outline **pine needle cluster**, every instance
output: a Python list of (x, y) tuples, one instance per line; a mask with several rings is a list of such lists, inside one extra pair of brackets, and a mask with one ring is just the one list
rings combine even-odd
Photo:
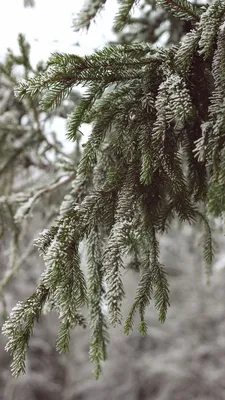
[[(129, 333), (133, 326), (135, 312), (140, 314), (139, 332), (146, 334), (145, 310), (153, 299), (160, 321), (164, 323), (169, 305), (169, 286), (165, 267), (160, 263), (159, 236), (165, 232), (174, 218), (193, 224), (200, 220), (205, 228), (204, 254), (208, 272), (212, 263), (213, 253), (210, 228), (207, 218), (208, 212), (218, 216), (223, 214), (225, 206), (224, 196), (225, 110), (225, 1), (217, 0), (212, 4), (200, 8), (185, 0), (160, 0), (158, 4), (176, 17), (193, 22), (193, 28), (178, 45), (165, 49), (142, 43), (109, 46), (83, 58), (73, 54), (54, 53), (49, 60), (47, 71), (20, 83), (15, 93), (21, 98), (42, 94), (41, 104), (46, 112), (58, 106), (76, 85), (85, 85), (86, 92), (68, 120), (68, 139), (75, 141), (82, 123), (92, 123), (92, 132), (84, 148), (72, 191), (63, 203), (61, 213), (55, 225), (42, 233), (37, 242), (46, 266), (36, 293), (23, 303), (17, 306), (3, 328), (4, 334), (9, 337), (7, 348), (13, 355), (13, 374), (17, 375), (24, 370), (25, 351), (34, 323), (38, 318), (45, 301), (50, 301), (53, 309), (57, 310), (61, 324), (57, 346), (60, 351), (68, 350), (70, 331), (76, 325), (86, 325), (83, 308), (88, 307), (91, 332), (90, 351), (97, 378), (101, 370), (101, 361), (106, 359), (106, 350), (108, 339), (107, 324), (114, 325), (122, 323), (121, 306), (125, 295), (123, 283), (124, 256), (129, 253), (140, 269), (140, 280), (131, 310), (124, 323), (124, 332)], [(120, 0), (120, 11), (116, 18), (117, 27), (122, 28), (136, 2), (132, 0)], [(90, 2), (92, 9), (86, 5), (80, 26), (86, 27), (102, 8), (105, 1)], [(84, 241), (88, 249), (87, 266), (88, 274), (87, 281), (81, 267), (79, 245)], [(105, 316), (103, 303), (107, 305), (107, 312)]]

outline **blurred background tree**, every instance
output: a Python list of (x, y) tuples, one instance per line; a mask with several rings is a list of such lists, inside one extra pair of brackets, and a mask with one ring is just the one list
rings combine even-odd
[[(73, 108), (75, 103), (79, 101), (79, 92), (73, 91), (68, 99), (56, 112), (49, 114), (42, 112), (39, 105), (39, 100), (19, 101), (14, 94), (15, 87), (22, 79), (26, 79), (38, 72), (45, 70), (45, 65), (41, 60), (35, 68), (31, 65), (30, 56), (30, 46), (22, 33), (18, 37), (19, 51), (17, 55), (9, 49), (4, 59), (0, 64), (0, 202), (0, 221), (1, 239), (0, 250), (1, 268), (0, 273), (1, 325), (17, 300), (22, 300), (31, 293), (34, 289), (43, 267), (34, 245), (34, 239), (38, 233), (51, 224), (57, 216), (60, 205), (70, 182), (74, 179), (80, 154), (80, 146), (79, 141), (75, 144), (71, 142), (70, 151), (66, 151), (52, 128), (53, 121), (66, 118)], [(36, 343), (34, 339), (33, 349), (35, 356), (31, 357), (31, 368), (36, 372), (34, 383), (29, 377), (13, 383), (5, 368), (9, 361), (7, 354), (3, 351), (1, 365), (5, 367), (0, 372), (0, 399), (25, 398), (29, 399), (36, 398), (26, 381), (32, 381), (39, 397), (59, 395), (61, 388), (60, 383), (63, 378), (61, 367), (62, 359), (59, 360), (57, 368), (48, 369), (50, 365), (57, 364), (58, 355), (52, 350), (49, 339), (56, 328), (50, 322), (40, 323), (41, 330)], [(40, 356), (49, 354), (47, 363)], [(42, 374), (38, 375), (39, 368), (43, 369)], [(3, 350), (4, 344), (1, 336), (1, 346)], [(55, 378), (55, 383), (49, 384)]]
[(30, 237), (31, 233), (29, 229), (32, 224), (30, 219), (23, 218), (32, 213), (39, 213), (39, 219), (44, 226), (49, 225), (55, 217), (62, 200), (66, 185), (74, 178), (79, 154), (79, 139), (76, 145), (71, 142), (71, 153), (66, 153), (51, 126), (52, 119), (58, 116), (65, 118), (79, 98), (78, 94), (72, 93), (68, 101), (59, 108), (56, 113), (48, 114), (41, 112), (38, 100), (19, 101), (14, 95), (14, 90), (19, 81), (27, 78), (36, 72), (44, 70), (44, 65), (41, 61), (34, 70), (31, 65), (29, 56), (30, 46), (26, 41), (21, 33), (18, 38), (20, 54), (16, 55), (9, 49), (4, 63), (0, 63), (1, 83), (0, 101), (1, 106), (0, 125), (0, 181), (1, 195), (0, 200), (1, 208), (0, 212), (1, 218), (1, 233), (3, 240), (10, 243), (7, 262), (7, 272), (0, 286), (2, 297), (4, 288), (9, 281), (23, 264), (30, 251), (33, 252), (33, 241)]
[[(147, 320), (149, 327), (149, 336), (141, 337), (136, 331), (129, 337), (122, 336), (119, 328), (112, 332), (109, 360), (106, 364), (103, 378), (97, 382), (93, 380), (88, 353), (88, 332), (82, 330), (74, 332), (69, 356), (59, 356), (55, 350), (55, 338), (59, 323), (54, 315), (42, 317), (30, 345), (26, 375), (17, 379), (11, 377), (8, 354), (3, 351), (5, 339), (1, 338), (0, 400), (37, 400), (41, 399), (68, 400), (103, 400), (107, 399), (144, 400), (204, 400), (224, 400), (225, 390), (223, 381), (225, 348), (224, 333), (224, 267), (223, 245), (220, 224), (214, 221), (215, 233), (220, 250), (210, 286), (206, 285), (201, 259), (201, 250), (198, 246), (200, 232), (187, 226), (180, 227), (176, 222), (161, 242), (162, 260), (166, 260), (171, 285), (171, 305), (166, 324), (162, 325), (158, 322), (156, 313), (152, 309), (148, 311)], [(42, 113), (37, 102), (19, 101), (13, 95), (14, 88), (21, 79), (46, 68), (41, 62), (34, 70), (29, 61), (29, 46), (24, 37), (19, 35), (20, 54), (16, 55), (9, 51), (0, 67), (1, 95), (0, 135), (1, 241), (0, 254), (2, 266), (0, 288), (2, 303), (2, 320), (17, 300), (22, 300), (32, 293), (42, 270), (43, 266), (32, 244), (37, 232), (48, 226), (56, 216), (62, 199), (76, 172), (76, 167), (80, 154), (80, 147), (73, 148), (70, 154), (65, 153), (62, 145), (49, 127), (49, 121), (59, 115), (65, 117), (79, 99), (79, 95), (75, 93), (65, 105), (52, 115)], [(133, 17), (130, 22), (117, 36), (117, 42), (124, 43), (142, 41), (169, 46), (178, 42), (184, 34), (190, 30), (190, 24), (169, 16), (165, 11), (156, 11), (154, 2), (144, 1), (139, 15)], [(128, 310), (138, 279), (138, 272), (131, 269), (126, 275), (125, 283), (129, 294), (123, 307)], [(22, 218), (27, 213), (27, 219)]]
[[(192, 24), (190, 21), (180, 20), (172, 15), (164, 9), (160, 9), (158, 5), (156, 7), (156, 1), (152, 0), (142, 0), (138, 11), (129, 20), (125, 27), (121, 30), (116, 27), (113, 29), (117, 35), (117, 40), (121, 43), (144, 42), (148, 42), (157, 45), (170, 46), (174, 44), (178, 44), (183, 35), (189, 32), (192, 28)], [(205, 3), (196, 0), (195, 4), (199, 4), (199, 7)]]

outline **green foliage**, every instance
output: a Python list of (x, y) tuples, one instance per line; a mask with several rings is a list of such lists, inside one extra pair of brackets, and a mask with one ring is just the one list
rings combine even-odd
[(141, 278), (137, 289), (137, 293), (133, 304), (126, 321), (124, 331), (128, 335), (133, 326), (133, 320), (134, 314), (137, 309), (139, 310), (141, 321), (139, 327), (140, 334), (147, 335), (147, 327), (144, 318), (145, 309), (149, 305), (152, 298), (154, 295), (155, 302), (155, 306), (158, 312), (158, 317), (160, 322), (165, 322), (167, 309), (169, 305), (169, 289), (165, 271), (159, 261), (159, 247), (154, 228), (150, 228), (143, 236), (145, 236), (145, 246), (143, 250), (143, 255), (140, 266), (141, 274)]
[(201, 13), (197, 5), (193, 4), (186, 0), (174, 0), (170, 1), (164, 0), (158, 0), (157, 3), (176, 17), (180, 19), (198, 21)]
[[(129, 333), (133, 326), (135, 313), (139, 311), (140, 318), (139, 331), (143, 334), (147, 334), (147, 325), (144, 317), (146, 308), (154, 298), (159, 320), (164, 323), (169, 305), (169, 285), (165, 266), (161, 266), (159, 250), (159, 236), (166, 231), (174, 217), (192, 224), (200, 220), (204, 225), (204, 256), (210, 272), (213, 256), (211, 232), (207, 218), (208, 209), (214, 215), (223, 215), (225, 207), (223, 186), (225, 173), (224, 156), (224, 110), (225, 68), (224, 3), (219, 2), (200, 9), (187, 1), (181, 0), (174, 2), (164, 1), (159, 3), (178, 17), (193, 21), (193, 28), (178, 45), (165, 49), (142, 43), (109, 46), (86, 57), (79, 57), (72, 54), (53, 54), (49, 61), (47, 71), (21, 82), (17, 89), (17, 95), (22, 99), (42, 93), (42, 107), (47, 110), (57, 107), (74, 86), (81, 84), (87, 86), (87, 91), (70, 117), (68, 125), (68, 137), (75, 140), (82, 122), (92, 123), (92, 132), (84, 148), (70, 200), (70, 206), (66, 212), (62, 212), (55, 226), (43, 233), (38, 242), (46, 267), (41, 279), (41, 284), (47, 291), (62, 324), (57, 345), (60, 351), (68, 350), (70, 331), (76, 324), (83, 324), (82, 310), (86, 305), (89, 309), (91, 332), (90, 356), (95, 366), (95, 376), (98, 377), (101, 370), (101, 361), (106, 359), (107, 321), (114, 326), (123, 322), (122, 303), (125, 294), (123, 284), (123, 272), (126, 267), (126, 255), (130, 253), (139, 267), (141, 276), (134, 301), (125, 323), (125, 332)], [(88, 254), (88, 268), (87, 287), (79, 255), (79, 244), (87, 242)], [(119, 27), (123, 26), (135, 1), (121, 1), (121, 11), (117, 19)], [(4, 333), (8, 335), (11, 326), (16, 330), (21, 322), (12, 315), (4, 326)], [(104, 1), (96, 1), (88, 8), (90, 21), (103, 6)], [(9, 341), (7, 348), (14, 354), (21, 342), (15, 337), (13, 342)], [(23, 369), (24, 358), (16, 358), (15, 375)], [(26, 316), (27, 302), (19, 306)], [(104, 315), (103, 308), (104, 303), (107, 307), (108, 318)], [(87, 20), (81, 19), (81, 26), (88, 26)], [(24, 340), (22, 350), (27, 346)], [(203, 204), (206, 212), (202, 213)]]
[(3, 328), (3, 334), (7, 335), (9, 338), (6, 348), (13, 356), (13, 361), (11, 366), (13, 375), (18, 376), (21, 372), (25, 373), (25, 364), (26, 352), (28, 345), (29, 340), (32, 334), (35, 321), (38, 321), (39, 318), (44, 305), (48, 297), (48, 290), (45, 286), (41, 284), (33, 295), (28, 298), (25, 302), (17, 304), (12, 311), (11, 317), (7, 324)]
[(90, 234), (88, 240), (88, 292), (89, 314), (91, 330), (90, 347), (90, 356), (91, 360), (94, 364), (94, 374), (97, 379), (101, 372), (101, 361), (105, 361), (107, 356), (107, 344), (109, 339), (107, 329), (107, 321), (103, 311), (103, 303), (102, 299), (104, 292), (102, 253), (102, 242), (98, 232), (93, 229)]
[(200, 49), (199, 54), (203, 54), (205, 59), (211, 55), (212, 55), (214, 48), (215, 41), (218, 34), (218, 29), (223, 19), (225, 8), (225, 3), (220, 1), (215, 1), (215, 3), (210, 6), (202, 15), (201, 20), (199, 24), (201, 35), (201, 37), (199, 41), (199, 45)]
[(114, 24), (114, 29), (115, 31), (119, 31), (123, 29), (125, 25), (129, 22), (129, 19), (130, 13), (133, 7), (136, 6), (139, 1), (140, 0), (120, 0), (119, 3), (120, 3), (120, 7), (115, 19)]

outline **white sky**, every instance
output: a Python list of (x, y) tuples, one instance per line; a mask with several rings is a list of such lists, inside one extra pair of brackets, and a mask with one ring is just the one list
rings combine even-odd
[[(55, 50), (68, 52), (75, 51), (82, 52), (82, 54), (89, 53), (95, 48), (103, 45), (107, 40), (113, 38), (111, 31), (112, 21), (116, 11), (116, 0), (110, 0), (107, 4), (105, 11), (97, 18), (97, 22), (92, 26), (88, 33), (83, 32), (82, 34), (73, 31), (72, 26), (72, 22), (73, 14), (76, 14), (82, 6), (83, 0), (36, 0), (36, 4), (35, 8), (23, 8), (23, 0), (0, 0), (0, 6), (1, 23), (0, 26), (0, 54), (2, 55), (8, 47), (15, 48), (16, 38), (20, 32), (25, 34), (28, 40), (32, 45), (32, 57), (37, 61), (48, 58), (49, 54)], [(80, 41), (80, 49), (78, 50), (71, 46)]]
[[(13, 50), (17, 50), (17, 38), (19, 33), (25, 34), (26, 38), (31, 45), (31, 59), (34, 64), (41, 60), (46, 61), (52, 52), (57, 51), (75, 53), (82, 55), (90, 53), (97, 48), (103, 47), (106, 42), (114, 37), (111, 31), (113, 20), (117, 9), (116, 0), (111, 0), (107, 2), (106, 8), (98, 17), (96, 23), (92, 24), (88, 32), (78, 33), (73, 31), (72, 26), (72, 19), (82, 7), (84, 1), (80, 0), (36, 0), (36, 4), (35, 8), (24, 8), (23, 4), (23, 0), (0, 0), (0, 13), (1, 17), (0, 30), (0, 57), (3, 57), (9, 47)], [(65, 120), (60, 118), (56, 118), (51, 128), (56, 131), (58, 137), (64, 144), (65, 148), (71, 149), (71, 143), (65, 139)], [(87, 126), (82, 126), (82, 130), (86, 135), (91, 129)], [(80, 47), (74, 45), (78, 42)]]

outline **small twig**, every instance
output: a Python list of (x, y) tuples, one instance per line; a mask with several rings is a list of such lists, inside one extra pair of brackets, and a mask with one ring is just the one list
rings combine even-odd
[(44, 188), (37, 191), (35, 195), (31, 198), (30, 207), (31, 207), (36, 200), (44, 194), (51, 192), (72, 181), (76, 176), (76, 172), (74, 172), (74, 173), (67, 177), (64, 176), (62, 177), (50, 186), (44, 187)]
[(2, 304), (2, 309), (3, 307), (2, 314), (2, 318), (3, 322), (6, 320), (8, 315), (7, 310), (7, 306), (5, 298), (4, 293), (0, 293), (0, 296)]
[(2, 293), (4, 289), (9, 282), (18, 271), (24, 263), (28, 257), (32, 252), (33, 251), (35, 251), (33, 244), (33, 238), (28, 245), (26, 250), (21, 256), (18, 261), (19, 262), (15, 262), (13, 268), (9, 270), (9, 271), (5, 276), (0, 282), (0, 296), (2, 296)]
[(60, 178), (54, 183), (52, 185), (46, 186), (43, 188), (36, 191), (36, 193), (27, 197), (27, 201), (20, 207), (18, 209), (15, 215), (14, 214), (14, 219), (16, 222), (20, 222), (23, 217), (29, 213), (33, 205), (39, 197), (40, 197), (45, 194), (53, 191), (68, 183), (73, 180), (76, 176), (76, 171), (69, 176), (64, 176)]
[[(16, 260), (14, 264), (12, 267), (5, 276), (0, 282), (0, 298), (2, 302), (3, 306), (3, 309), (6, 310), (6, 304), (4, 296), (4, 290), (10, 281), (17, 273), (24, 264), (29, 256), (34, 252), (36, 251), (35, 247), (34, 246), (34, 238), (31, 238), (33, 239), (29, 242), (25, 252), (24, 251), (20, 257), (19, 257), (17, 263)], [(51, 212), (48, 218), (49, 221), (47, 225), (51, 223), (53, 216)]]
[(26, 147), (30, 145), (34, 146), (37, 143), (41, 143), (41, 139), (33, 140), (35, 139), (31, 138), (30, 137), (28, 141), (24, 143), (13, 152), (2, 166), (0, 169), (0, 175), (1, 175), (14, 163), (19, 155), (23, 152)]
[(68, 159), (70, 159), (70, 156), (63, 151), (63, 150), (58, 147), (56, 143), (51, 143), (45, 135), (45, 134), (40, 131), (41, 138), (42, 136), (44, 140), (47, 143), (48, 147), (48, 149), (53, 149), (57, 152), (56, 153), (60, 154), (64, 157)]

